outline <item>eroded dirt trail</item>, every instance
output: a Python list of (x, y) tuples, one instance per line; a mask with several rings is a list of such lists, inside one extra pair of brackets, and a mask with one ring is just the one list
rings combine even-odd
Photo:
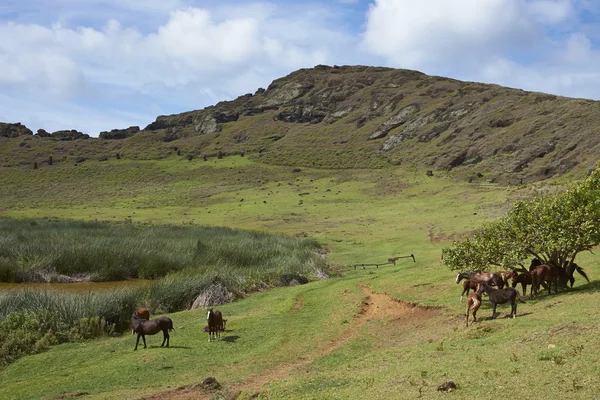
[[(229, 388), (229, 393), (252, 392), (258, 392), (265, 386), (274, 381), (280, 380), (291, 376), (292, 371), (310, 364), (316, 359), (325, 356), (339, 348), (359, 335), (362, 326), (371, 321), (380, 320), (387, 320), (396, 327), (400, 326), (411, 327), (431, 318), (437, 314), (438, 309), (404, 302), (396, 299), (389, 294), (372, 292), (369, 287), (361, 284), (361, 289), (367, 296), (361, 304), (361, 310), (338, 338), (332, 341), (328, 345), (289, 364), (280, 365), (277, 369), (271, 370), (263, 374), (250, 377), (243, 383)], [(146, 398), (147, 400), (162, 399), (191, 400), (196, 399), (209, 399), (215, 394), (197, 386), (181, 388), (164, 392), (159, 395)], [(297, 303), (295, 308), (300, 306)]]

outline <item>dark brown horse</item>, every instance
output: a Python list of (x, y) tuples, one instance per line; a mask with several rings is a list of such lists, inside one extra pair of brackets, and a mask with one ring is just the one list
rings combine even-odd
[(209, 338), (209, 343), (214, 337), (215, 341), (217, 337), (220, 337), (220, 332), (224, 330), (224, 326), (223, 322), (222, 313), (217, 310), (209, 309), (207, 315), (208, 328)]
[(131, 324), (137, 336), (136, 343), (134, 350), (137, 350), (140, 337), (142, 338), (144, 344), (144, 348), (147, 348), (145, 339), (145, 335), (153, 335), (161, 331), (163, 332), (163, 341), (160, 347), (164, 346), (166, 341), (166, 347), (169, 347), (169, 339), (170, 337), (168, 331), (173, 329), (173, 324), (171, 319), (165, 316), (157, 318), (158, 319), (148, 320), (142, 319), (134, 313), (131, 319)]
[(511, 306), (511, 314), (512, 318), (515, 318), (517, 314), (517, 307), (516, 300), (518, 300), (525, 304), (525, 302), (519, 295), (516, 289), (512, 288), (497, 289), (493, 288), (486, 284), (481, 284), (480, 288), (476, 292), (481, 295), (484, 291), (488, 296), (492, 306), (493, 311), (491, 319), (496, 319), (496, 308), (498, 304), (504, 304), (510, 302)]
[(463, 279), (468, 279), (477, 283), (485, 283), (489, 285), (494, 285), (501, 289), (504, 287), (504, 280), (501, 274), (497, 272), (480, 272), (480, 273), (469, 271), (458, 273), (456, 279), (456, 283), (458, 283)]

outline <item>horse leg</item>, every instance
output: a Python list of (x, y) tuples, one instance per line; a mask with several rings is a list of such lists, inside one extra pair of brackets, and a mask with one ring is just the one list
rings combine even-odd
[(134, 351), (137, 350), (139, 342), (140, 336), (141, 336), (138, 332), (137, 336), (136, 343), (134, 350)]
[(145, 335), (143, 334), (141, 334), (142, 339), (144, 344), (144, 349), (145, 349), (147, 348), (145, 339)]
[(492, 302), (493, 311), (492, 316), (491, 320), (496, 318), (496, 306), (497, 306), (496, 302)]
[(163, 347), (166, 341), (167, 344), (166, 347), (169, 347), (169, 335), (167, 330), (163, 330), (163, 341), (161, 345), (161, 347)]
[(514, 299), (512, 300), (511, 309), (511, 314), (512, 318), (516, 318), (517, 312), (517, 308), (516, 299)]

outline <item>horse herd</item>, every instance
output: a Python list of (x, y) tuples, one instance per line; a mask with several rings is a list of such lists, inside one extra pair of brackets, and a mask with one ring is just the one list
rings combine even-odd
[[(169, 347), (169, 341), (170, 337), (169, 332), (173, 330), (173, 323), (170, 318), (165, 316), (150, 320), (149, 310), (145, 308), (138, 308), (131, 317), (132, 334), (137, 334), (136, 342), (134, 350), (137, 350), (140, 338), (141, 337), (145, 348), (147, 348), (146, 344), (145, 335), (154, 335), (161, 331), (163, 332), (163, 341), (160, 347)], [(223, 319), (221, 311), (209, 309), (207, 315), (207, 325), (203, 330), (209, 334), (209, 342), (220, 336), (220, 332), (224, 332), (227, 320)]]
[[(528, 271), (524, 269), (520, 273), (515, 270), (495, 272), (460, 272), (455, 279), (457, 284), (464, 280), (462, 284), (463, 289), (461, 294), (460, 301), (467, 294), (465, 321), (468, 327), (469, 313), (473, 314), (473, 321), (477, 322), (476, 314), (482, 302), (481, 295), (486, 292), (492, 306), (492, 319), (496, 318), (496, 308), (498, 304), (511, 303), (511, 317), (515, 319), (517, 312), (517, 300), (525, 303), (515, 288), (520, 282), (524, 297), (526, 294), (527, 286), (530, 285), (530, 295), (534, 296), (538, 293), (540, 286), (544, 287), (550, 295), (553, 286), (556, 294), (559, 287), (566, 288), (569, 282), (572, 289), (575, 280), (574, 275), (575, 270), (589, 282), (589, 278), (580, 266), (572, 262), (567, 262), (560, 266), (550, 263), (545, 263), (536, 258), (532, 260)], [(510, 286), (508, 280), (512, 281)]]

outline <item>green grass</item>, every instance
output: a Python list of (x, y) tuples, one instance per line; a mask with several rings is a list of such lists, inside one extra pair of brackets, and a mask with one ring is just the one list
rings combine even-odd
[[(215, 161), (182, 161), (171, 158), (160, 161), (129, 161), (113, 166), (123, 173), (110, 178), (108, 164), (88, 163), (87, 178), (80, 176), (81, 196), (60, 195), (69, 184), (71, 169), (83, 167), (60, 166), (49, 173), (58, 193), (50, 193), (46, 201), (19, 202), (19, 193), (39, 193), (29, 179), (36, 171), (10, 169), (23, 177), (22, 184), (0, 172), (0, 184), (9, 184), (1, 199), (4, 215), (22, 218), (49, 216), (67, 218), (163, 223), (223, 226), (312, 237), (329, 247), (328, 260), (333, 266), (346, 268), (343, 276), (300, 286), (253, 294), (246, 299), (220, 306), (231, 330), (219, 341), (209, 344), (202, 328), (205, 323), (205, 309), (168, 314), (176, 324), (169, 349), (157, 348), (161, 337), (148, 337), (150, 349), (133, 352), (134, 338), (128, 335), (51, 346), (48, 351), (20, 359), (0, 372), (0, 398), (28, 399), (51, 398), (86, 391), (93, 399), (138, 398), (183, 386), (199, 384), (205, 376), (215, 376), (223, 387), (221, 391), (200, 394), (217, 399), (241, 388), (246, 396), (258, 391), (263, 398), (280, 399), (362, 398), (368, 392), (369, 398), (440, 398), (436, 386), (451, 378), (459, 388), (448, 396), (459, 399), (510, 396), (593, 399), (600, 392), (597, 306), (600, 294), (597, 278), (600, 272), (593, 254), (582, 254), (579, 261), (593, 281), (589, 284), (578, 278), (574, 290), (550, 296), (542, 295), (519, 306), (519, 318), (504, 319), (509, 307), (500, 306), (501, 318), (464, 327), (464, 303), (457, 302), (461, 290), (454, 282), (454, 274), (442, 266), (439, 251), (453, 240), (477, 228), (482, 222), (503, 215), (514, 199), (530, 194), (530, 187), (505, 187), (477, 182), (468, 185), (462, 178), (439, 173), (429, 179), (422, 170), (392, 169), (331, 171), (306, 168), (295, 174), (290, 167), (264, 166), (237, 156)], [(401, 317), (374, 318), (360, 323), (360, 308), (367, 294), (360, 287), (390, 294), (401, 300), (439, 308), (435, 317), (415, 323)], [(407, 259), (383, 267), (351, 268), (355, 264), (386, 261), (390, 257), (414, 253), (418, 262)], [(478, 314), (484, 318), (492, 313), (486, 300)], [(118, 180), (130, 174), (138, 176), (122, 185)]]

